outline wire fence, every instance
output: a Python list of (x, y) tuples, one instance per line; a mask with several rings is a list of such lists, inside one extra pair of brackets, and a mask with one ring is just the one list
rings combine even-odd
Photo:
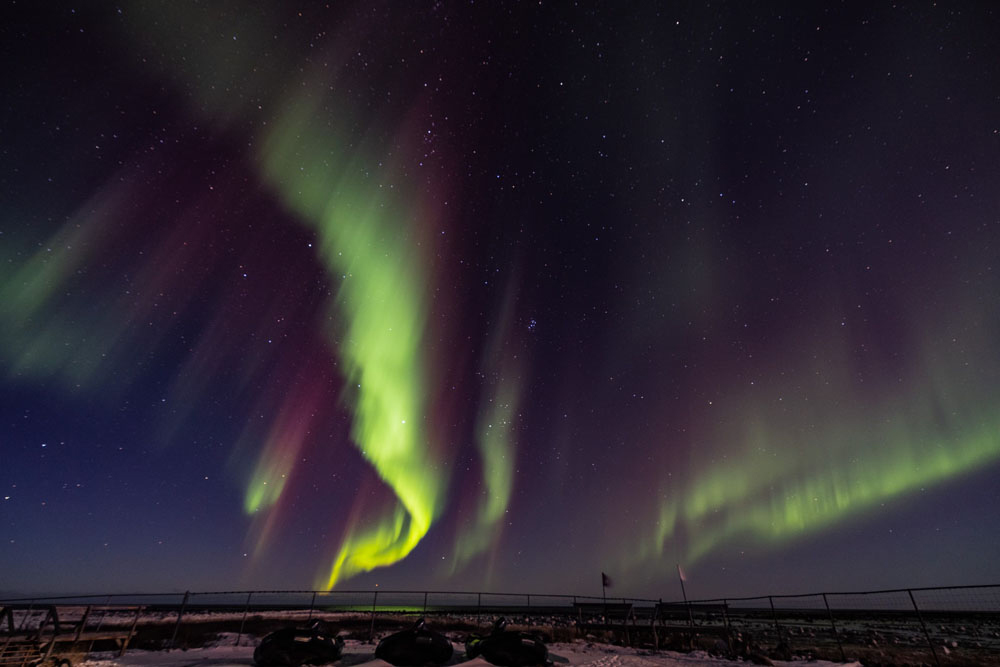
[[(78, 640), (86, 629), (97, 642), (116, 636), (123, 651), (126, 644), (149, 648), (183, 646), (204, 640), (206, 633), (236, 633), (236, 643), (247, 643), (282, 624), (324, 619), (352, 626), (357, 637), (372, 638), (377, 632), (418, 616), (448, 617), (447, 625), (473, 631), (503, 615), (525, 625), (548, 629), (550, 638), (598, 634), (654, 648), (699, 648), (744, 655), (757, 653), (779, 659), (807, 657), (874, 662), (949, 664), (1000, 664), (1000, 585), (969, 586), (665, 601), (648, 598), (479, 592), (369, 590), (347, 591), (242, 591), (115, 594), (25, 598), (0, 601), (0, 612), (10, 617), (0, 629), (0, 643), (41, 631), (57, 610), (58, 623), (74, 629)], [(113, 629), (129, 628), (127, 640), (117, 636)]]

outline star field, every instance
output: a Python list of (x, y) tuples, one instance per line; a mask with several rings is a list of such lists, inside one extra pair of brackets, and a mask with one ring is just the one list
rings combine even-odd
[(218, 2), (40, 7), (9, 4), (0, 23), (4, 101), (0, 108), (0, 559), (5, 592), (372, 588), (593, 593), (600, 571), (614, 575), (616, 594), (672, 599), (680, 563), (694, 597), (829, 589), (986, 583), (996, 580), (1000, 455), (997, 247), (1000, 242), (1000, 20), (990, 4), (774, 6), (770, 3), (567, 5), (543, 3), (305, 4)]

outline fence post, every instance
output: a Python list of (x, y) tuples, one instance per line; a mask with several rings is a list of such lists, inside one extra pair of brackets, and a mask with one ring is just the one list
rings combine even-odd
[[(19, 632), (21, 632), (25, 626), (29, 617), (32, 616), (33, 608), (36, 600), (32, 599), (29, 604), (28, 609), (26, 613), (22, 618), (17, 630)], [(4, 646), (5, 648), (10, 641), (10, 638), (8, 638), (7, 642)], [(11, 617), (11, 621), (13, 624), (13, 617)]]
[(477, 596), (477, 610), (476, 619), (477, 627), (480, 623), (481, 605), (481, 597), (482, 593), (478, 591)]
[(427, 608), (428, 592), (425, 591), (424, 594), (423, 608), (423, 612), (426, 616)]
[(43, 661), (47, 661), (51, 655), (56, 645), (56, 639), (59, 633), (60, 625), (58, 615), (58, 608), (53, 604), (49, 609), (45, 617), (39, 626), (37, 636), (40, 641), (42, 637), (42, 631), (51, 617), (52, 623), (52, 639), (43, 657)]
[(823, 593), (822, 595), (826, 609), (827, 610), (833, 633), (840, 651), (842, 661), (845, 662), (847, 661), (845, 653), (838, 633), (836, 627), (830, 606), (829, 606), (826, 593)]
[(662, 603), (662, 598), (654, 605), (651, 617), (651, 627), (654, 649), (658, 651), (660, 647), (659, 645), (658, 634), (656, 626), (661, 611)]
[[(100, 632), (110, 604), (113, 595), (109, 594), (106, 598), (104, 608), (101, 616), (94, 631), (96, 633)], [(88, 654), (93, 651), (93, 647), (96, 640), (91, 639), (87, 651)]]
[(377, 602), (378, 590), (374, 591), (372, 609), (371, 623), (369, 637), (369, 641), (372, 641), (374, 636), (374, 631), (376, 608)]
[(316, 595), (316, 591), (313, 591), (311, 601), (309, 613), (307, 621), (311, 621), (311, 618), (313, 614), (315, 603)]
[(183, 615), (191, 594), (188, 590), (184, 595), (184, 596), (178, 615), (171, 641), (171, 648), (176, 648), (176, 642)]
[(728, 615), (728, 600), (723, 598), (723, 611), (724, 623), (726, 631), (726, 637), (727, 647), (730, 655), (733, 655), (732, 636)]
[(940, 662), (926, 626), (919, 608), (912, 593), (912, 590), (906, 589), (918, 618), (929, 647), (934, 658), (935, 665), (940, 666)]
[(90, 614), (92, 610), (92, 605), (87, 605), (78, 626), (76, 634), (73, 643), (75, 644), (80, 641), (82, 635), (85, 627), (89, 619)]
[[(634, 610), (630, 609), (629, 611), (624, 611), (623, 624), (626, 640), (627, 645), (631, 647), (630, 633), (628, 627), (628, 616), (632, 614), (633, 622), (633, 628), (634, 626)], [(623, 610), (627, 604), (625, 598), (622, 599)]]
[(123, 657), (127, 650), (129, 644), (135, 635), (140, 616), (143, 610), (143, 606), (139, 605), (136, 610), (136, 614), (133, 620), (127, 637), (122, 641), (122, 645), (118, 655), (118, 657)]
[[(0, 647), (0, 655), (6, 655), (7, 649), (13, 638), (15, 633), (13, 612), (8, 606), (2, 610), (8, 621), (8, 626), (9, 634), (7, 638)], [(20, 632), (27, 622), (28, 618), (32, 616), (32, 612), (35, 601), (33, 598), (29, 604), (27, 611), (22, 617), (21, 621), (18, 626), (17, 632)]]
[(773, 601), (773, 596), (768, 596), (769, 603), (772, 613), (772, 617), (776, 631), (777, 639), (780, 644), (781, 638), (781, 631)]
[(528, 594), (526, 595), (527, 601), (527, 607), (530, 607), (531, 603), (531, 598), (530, 594)]
[(239, 646), (244, 630), (245, 623), (247, 616), (253, 592), (252, 591), (248, 593), (246, 602), (237, 640), (236, 642), (236, 646)]

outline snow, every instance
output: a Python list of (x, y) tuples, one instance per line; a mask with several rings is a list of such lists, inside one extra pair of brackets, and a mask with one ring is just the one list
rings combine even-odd
[[(724, 667), (728, 665), (748, 665), (749, 663), (713, 657), (700, 651), (685, 654), (666, 651), (653, 651), (579, 641), (571, 643), (549, 643), (549, 655), (554, 667)], [(253, 646), (231, 646), (236, 637), (222, 636), (216, 646), (186, 650), (156, 651), (130, 650), (124, 656), (100, 655), (81, 663), (79, 667), (247, 667), (253, 664)], [(374, 645), (354, 640), (347, 640), (342, 659), (333, 664), (339, 667), (392, 667), (383, 661), (374, 659)], [(493, 667), (481, 659), (465, 660), (461, 645), (457, 643), (455, 656), (446, 667)], [(774, 665), (808, 665), (812, 667), (821, 667), (842, 664), (823, 661), (774, 661)], [(860, 663), (847, 663), (847, 667), (860, 667)]]

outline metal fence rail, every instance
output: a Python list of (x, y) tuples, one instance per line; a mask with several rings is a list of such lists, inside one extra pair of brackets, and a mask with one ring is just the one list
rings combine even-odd
[(942, 663), (993, 662), (1000, 665), (1000, 585), (974, 586), (923, 588), (667, 601), (642, 598), (522, 593), (366, 590), (322, 591), (299, 590), (113, 594), (25, 598), (0, 601), (0, 609), (10, 609), (19, 631), (30, 631), (46, 605), (55, 605), (79, 614), (98, 614), (107, 628), (132, 621), (108, 611), (117, 607), (142, 607), (141, 629), (158, 629), (163, 645), (175, 646), (184, 639), (184, 628), (207, 623), (238, 634), (237, 642), (264, 627), (262, 619), (279, 616), (286, 622), (338, 615), (370, 619), (370, 633), (375, 633), (376, 619), (404, 615), (452, 616), (474, 627), (499, 615), (513, 616), (526, 623), (547, 626), (592, 627), (595, 614), (607, 624), (611, 608), (630, 608), (631, 638), (648, 630), (652, 641), (659, 645), (655, 625), (671, 614), (688, 625), (689, 646), (695, 637), (724, 622), (728, 634), (743, 646), (779, 657), (797, 655), (875, 661), (886, 651), (906, 661)]
[(866, 658), (877, 661), (880, 655), (891, 652), (939, 665), (943, 663), (1000, 663), (1000, 585), (976, 585), (956, 587), (941, 587), (746, 597), (691, 601), (691, 604), (726, 604), (730, 622), (735, 631), (751, 636), (758, 645), (778, 653), (801, 651), (834, 655), (844, 660)]

